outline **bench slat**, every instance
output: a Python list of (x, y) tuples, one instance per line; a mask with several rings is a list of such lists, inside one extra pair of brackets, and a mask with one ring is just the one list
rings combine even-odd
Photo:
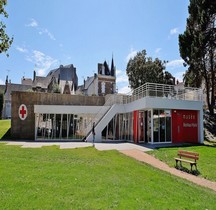
[(192, 161), (179, 158), (176, 158), (174, 159), (182, 162), (185, 162), (193, 164), (198, 164), (196, 162)]
[(197, 156), (199, 156), (199, 153), (195, 152), (185, 151), (184, 150), (180, 150), (179, 149), (178, 154), (187, 154)]
[(190, 158), (191, 159), (198, 160), (199, 158), (199, 154), (194, 152), (185, 151), (181, 150), (178, 151), (178, 156), (183, 157)]

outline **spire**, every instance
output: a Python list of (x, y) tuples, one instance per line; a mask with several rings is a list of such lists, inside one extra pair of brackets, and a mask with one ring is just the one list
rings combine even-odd
[(111, 69), (111, 76), (115, 76), (115, 69), (114, 65), (113, 54), (112, 56)]
[(105, 59), (104, 65), (105, 71), (105, 75), (110, 75), (110, 72), (109, 67)]
[(8, 74), (6, 77), (5, 85), (5, 89), (4, 94), (7, 92), (8, 84)]

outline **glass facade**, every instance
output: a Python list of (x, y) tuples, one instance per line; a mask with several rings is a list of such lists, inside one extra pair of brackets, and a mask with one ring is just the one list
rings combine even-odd
[(36, 140), (66, 140), (81, 139), (86, 135), (85, 130), (89, 124), (90, 123), (92, 123), (92, 119), (94, 119), (94, 115), (90, 114), (81, 115), (73, 114), (38, 114), (40, 113), (36, 114)]
[(132, 113), (118, 113), (120, 114), (116, 114), (113, 118), (104, 129), (102, 132), (102, 139), (105, 140), (121, 140), (132, 141), (133, 137), (133, 117)]
[[(107, 125), (106, 125), (101, 134), (102, 140), (110, 140), (114, 141), (119, 140), (141, 143), (154, 143), (171, 142), (171, 110), (157, 109), (150, 109), (148, 110), (142, 110), (126, 113), (119, 113), (115, 115)], [(92, 124), (95, 118), (95, 114), (48, 114), (36, 113), (36, 131), (35, 135), (37, 140), (73, 140), (82, 139), (86, 136), (88, 127), (92, 127)]]
[[(151, 110), (146, 110), (148, 111), (139, 111), (137, 117), (133, 117), (135, 116), (133, 115), (138, 113), (129, 112), (131, 113), (120, 113), (116, 114), (112, 120), (107, 125), (102, 132), (102, 139), (105, 140), (121, 140), (125, 141), (134, 142), (134, 139), (136, 135), (137, 137), (137, 142), (142, 143), (152, 142), (151, 141)], [(137, 127), (134, 126), (134, 120), (137, 119)]]
[(171, 142), (171, 110), (159, 110), (155, 109), (154, 111), (153, 109), (153, 142)]

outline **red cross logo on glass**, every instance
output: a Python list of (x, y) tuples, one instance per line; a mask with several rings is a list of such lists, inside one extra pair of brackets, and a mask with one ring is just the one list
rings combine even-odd
[(18, 113), (21, 120), (25, 120), (28, 114), (26, 105), (22, 104), (21, 104), (19, 108), (19, 112)]

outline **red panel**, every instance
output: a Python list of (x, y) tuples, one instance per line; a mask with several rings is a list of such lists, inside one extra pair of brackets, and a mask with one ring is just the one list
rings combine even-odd
[(185, 110), (172, 110), (172, 142), (175, 143), (198, 143), (198, 113), (197, 111)]
[(134, 111), (133, 114), (133, 138), (135, 143), (139, 142), (138, 141), (138, 111)]

